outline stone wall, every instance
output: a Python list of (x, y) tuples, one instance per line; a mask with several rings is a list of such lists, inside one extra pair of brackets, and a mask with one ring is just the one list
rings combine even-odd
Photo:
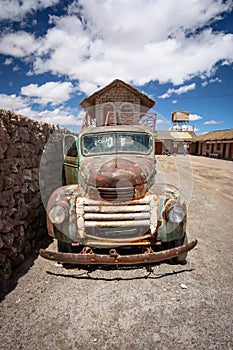
[[(61, 185), (62, 161), (61, 142), (63, 133), (63, 129), (59, 129), (57, 126), (36, 121), (15, 113), (11, 111), (0, 109), (0, 285), (3, 285), (5, 281), (9, 279), (16, 267), (24, 261), (31, 253), (38, 242), (43, 240), (47, 236), (45, 218), (46, 218), (44, 206), (42, 202), (39, 184), (39, 178), (41, 177), (41, 185), (43, 188), (44, 202), (53, 190)], [(41, 158), (47, 148), (46, 156), (41, 160)]]
[(122, 87), (115, 86), (102, 93), (101, 93), (96, 97), (95, 101), (95, 105), (96, 105), (109, 102), (124, 102), (136, 104), (140, 105), (140, 98), (134, 93), (128, 89), (122, 86)]

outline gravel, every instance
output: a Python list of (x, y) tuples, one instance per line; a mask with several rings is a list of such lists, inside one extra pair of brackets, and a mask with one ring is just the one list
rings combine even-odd
[[(49, 349), (66, 350), (86, 349), (171, 349), (233, 350), (232, 322), (232, 197), (233, 197), (232, 174), (233, 162), (192, 156), (158, 157), (158, 167), (161, 175), (163, 171), (171, 180), (177, 181), (177, 178), (183, 178), (183, 188), (187, 190), (189, 208), (188, 208), (188, 236), (190, 240), (196, 238), (199, 240), (196, 248), (189, 253), (186, 265), (174, 265), (165, 262), (151, 266), (68, 268), (43, 259), (37, 254), (21, 266), (11, 281), (8, 292), (0, 305), (1, 347), (3, 350), (20, 349), (46, 350)], [(56, 249), (56, 242), (52, 242), (48, 249)], [(179, 168), (179, 173), (175, 180), (174, 168)], [(192, 182), (192, 194), (187, 184)]]

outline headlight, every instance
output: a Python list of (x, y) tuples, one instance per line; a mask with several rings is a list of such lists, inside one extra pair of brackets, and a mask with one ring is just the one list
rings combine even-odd
[(170, 222), (179, 223), (182, 221), (185, 215), (185, 211), (184, 210), (181, 206), (177, 205), (176, 205), (172, 208), (171, 208), (168, 214), (168, 217)]
[(56, 224), (60, 224), (61, 223), (65, 220), (66, 216), (66, 209), (63, 207), (59, 205), (56, 205), (51, 208), (48, 214), (49, 218), (50, 219), (52, 223)]

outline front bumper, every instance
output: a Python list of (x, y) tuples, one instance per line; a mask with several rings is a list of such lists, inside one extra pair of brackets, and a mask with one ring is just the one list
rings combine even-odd
[(93, 252), (85, 253), (70, 253), (52, 252), (44, 249), (40, 249), (39, 254), (44, 258), (54, 261), (62, 263), (74, 264), (87, 265), (95, 264), (100, 265), (132, 265), (137, 264), (152, 263), (170, 259), (186, 253), (195, 247), (197, 243), (197, 240), (193, 240), (187, 244), (174, 248), (157, 252), (152, 251), (140, 254), (124, 255), (119, 255), (114, 249), (110, 250), (110, 254), (97, 254)]

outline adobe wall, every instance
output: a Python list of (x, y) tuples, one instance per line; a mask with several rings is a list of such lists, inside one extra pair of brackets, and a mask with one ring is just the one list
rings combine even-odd
[(46, 187), (51, 182), (49, 192), (61, 185), (56, 179), (57, 171), (60, 171), (60, 167), (62, 155), (61, 149), (62, 131), (57, 126), (36, 121), (15, 113), (11, 111), (0, 109), (0, 286), (10, 277), (17, 266), (25, 260), (35, 248), (37, 242), (42, 241), (47, 235), (45, 221), (45, 210), (41, 199), (41, 195), (39, 186), (40, 164), (41, 158), (45, 145), (54, 133), (57, 135), (49, 144), (47, 153), (50, 152), (53, 163), (47, 158), (43, 159), (43, 164), (48, 180), (44, 179), (41, 180), (42, 186)]

